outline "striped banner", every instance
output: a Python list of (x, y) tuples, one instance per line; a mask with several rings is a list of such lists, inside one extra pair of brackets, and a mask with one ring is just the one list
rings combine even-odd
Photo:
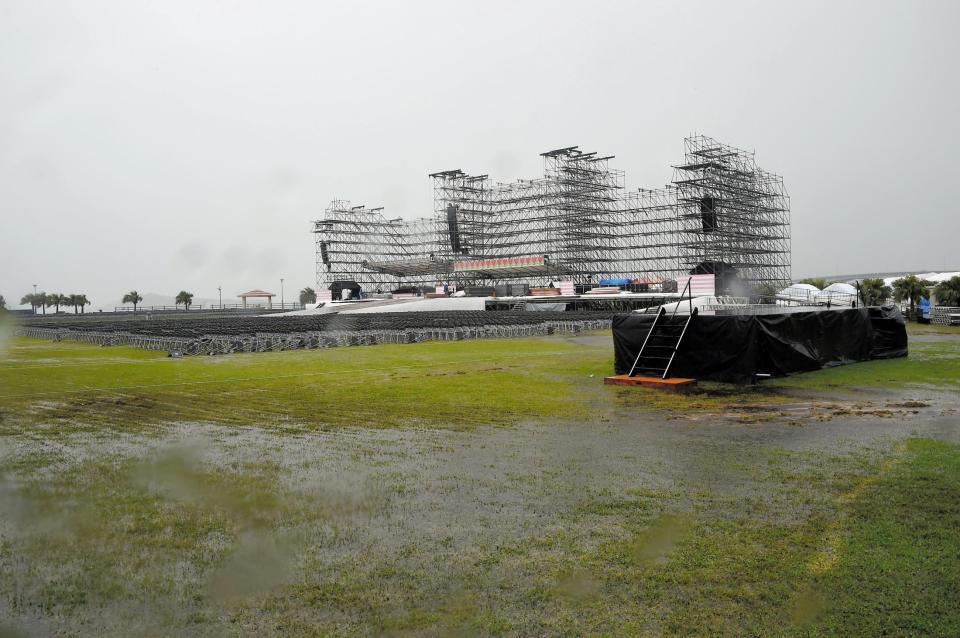
[(694, 275), (687, 277), (679, 277), (677, 280), (677, 292), (682, 294), (689, 280), (690, 283), (690, 292), (693, 297), (702, 296), (714, 296), (716, 293), (715, 278), (715, 274), (704, 274), (700, 275)]

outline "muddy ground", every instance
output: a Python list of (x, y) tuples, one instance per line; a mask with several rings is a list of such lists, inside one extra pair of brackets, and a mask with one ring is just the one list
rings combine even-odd
[[(807, 401), (724, 414), (626, 411), (597, 421), (530, 423), (509, 427), (487, 427), (471, 431), (342, 429), (337, 431), (278, 434), (270, 430), (189, 423), (174, 424), (153, 435), (76, 435), (40, 446), (32, 435), (5, 441), (0, 462), (40, 451), (56, 459), (39, 473), (55, 475), (89, 459), (148, 458), (166, 454), (179, 455), (206, 469), (275, 466), (279, 489), (287, 493), (316, 495), (337, 512), (320, 526), (300, 529), (308, 535), (294, 550), (300, 558), (283, 562), (283, 573), (275, 580), (268, 579), (263, 592), (256, 583), (251, 590), (259, 595), (299, 580), (305, 567), (334, 573), (350, 567), (358, 555), (375, 555), (362, 569), (372, 572), (399, 561), (418, 575), (420, 589), (442, 592), (471, 574), (463, 559), (563, 530), (580, 547), (588, 547), (604, 520), (578, 517), (576, 513), (590, 503), (616, 501), (640, 493), (664, 494), (666, 509), (682, 511), (696, 503), (693, 494), (710, 493), (712, 498), (765, 503), (765, 514), (786, 523), (807, 513), (801, 503), (788, 501), (764, 472), (772, 455), (787, 456), (800, 468), (813, 456), (883, 455), (905, 437), (920, 436), (960, 442), (960, 429), (954, 397), (935, 391), (910, 392), (870, 403), (884, 414), (847, 413), (865, 401)], [(23, 628), (36, 635), (87, 627), (119, 636), (129, 631), (135, 616), (154, 616), (173, 627), (188, 616), (176, 594), (130, 609), (129, 601), (109, 602), (53, 617), (41, 611), (19, 615)], [(250, 578), (280, 557), (254, 549)], [(201, 572), (183, 566), (181, 577), (200, 588), (208, 581)], [(226, 629), (215, 620), (215, 634)]]

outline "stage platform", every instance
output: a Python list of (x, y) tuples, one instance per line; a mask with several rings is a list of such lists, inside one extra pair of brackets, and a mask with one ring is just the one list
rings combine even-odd
[[(671, 362), (670, 374), (705, 381), (752, 383), (758, 378), (776, 377), (857, 362), (906, 356), (909, 351), (904, 318), (896, 307), (863, 307), (859, 308), (824, 309), (776, 314), (698, 315), (687, 325), (688, 315), (663, 316), (659, 325), (684, 334)], [(657, 317), (653, 313), (615, 314), (612, 321), (614, 348), (614, 372), (622, 375), (632, 369)]]
[(647, 387), (675, 392), (679, 392), (694, 388), (697, 383), (696, 379), (684, 378), (669, 378), (665, 379), (658, 377), (645, 376), (639, 375), (633, 377), (624, 374), (604, 378), (604, 383), (614, 385), (639, 386)]

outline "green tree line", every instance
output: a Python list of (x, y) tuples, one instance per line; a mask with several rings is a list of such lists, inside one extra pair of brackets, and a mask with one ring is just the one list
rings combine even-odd
[(30, 293), (23, 296), (20, 302), (23, 305), (30, 305), (33, 312), (37, 314), (38, 308), (46, 315), (46, 308), (53, 307), (55, 312), (59, 312), (61, 306), (66, 307), (73, 307), (75, 314), (84, 312), (85, 306), (92, 304), (85, 294), (68, 294), (38, 292), (40, 293)]
[(921, 297), (928, 297), (928, 291), (933, 288), (937, 305), (941, 306), (960, 307), (960, 276), (955, 276), (948, 280), (937, 284), (913, 275), (908, 275), (894, 281), (892, 287), (885, 285), (882, 279), (876, 278), (868, 278), (860, 281), (860, 292), (865, 304), (870, 305), (878, 305), (883, 303), (891, 297), (898, 302), (907, 301), (912, 312)]
[(936, 287), (934, 292), (936, 296), (937, 304), (941, 306), (960, 307), (960, 276), (955, 276), (948, 280), (940, 283)]

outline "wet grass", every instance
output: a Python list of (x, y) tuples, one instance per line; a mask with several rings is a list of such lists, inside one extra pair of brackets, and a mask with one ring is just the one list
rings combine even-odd
[(383, 427), (421, 426), (463, 429), (482, 424), (512, 424), (526, 419), (581, 418), (599, 412), (637, 409), (721, 409), (730, 404), (783, 400), (760, 387), (740, 387), (709, 384), (693, 395), (674, 395), (641, 389), (604, 387), (602, 381), (612, 366), (612, 342), (539, 338), (414, 344), (181, 358), (138, 349), (15, 338), (0, 365), (0, 427), (13, 432), (42, 423), (55, 431), (144, 430), (169, 421), (202, 421), (226, 424), (284, 427), (292, 430), (346, 426)]
[(769, 388), (825, 389), (838, 388), (873, 387), (905, 388), (926, 386), (957, 387), (960, 383), (960, 340), (943, 339), (927, 341), (912, 341), (909, 346), (909, 355), (905, 358), (869, 361), (776, 379), (764, 383)]
[[(960, 581), (960, 446), (917, 438), (883, 454), (831, 455), (772, 451), (768, 463), (749, 470), (767, 493), (741, 498), (696, 481), (665, 490), (638, 486), (573, 494), (552, 515), (553, 523), (507, 538), (492, 528), (470, 543), (456, 537), (406, 537), (402, 543), (377, 543), (367, 534), (387, 527), (409, 505), (408, 497), (376, 481), (358, 487), (353, 496), (320, 485), (291, 487), (275, 463), (212, 465), (192, 449), (166, 450), (148, 459), (119, 458), (84, 461), (49, 475), (51, 458), (18, 469), (16, 483), (5, 482), (1, 503), (5, 520), (17, 524), (0, 545), (0, 594), (10, 615), (24, 627), (97, 628), (97, 634), (127, 635), (130, 627), (147, 625), (159, 633), (291, 635), (422, 634), (795, 636), (958, 635), (960, 616), (954, 604)], [(51, 623), (30, 625), (30, 617)]]
[(296, 558), (329, 521), (376, 510), (384, 502), (376, 497), (336, 495), (322, 486), (293, 490), (279, 484), (275, 464), (239, 464), (233, 468), (207, 468), (192, 448), (166, 449), (152, 458), (101, 458), (67, 464), (57, 472), (45, 472), (64, 460), (53, 458), (11, 465), (0, 488), (0, 511), (7, 522), (16, 524), (0, 545), (4, 602), (11, 612), (29, 618), (70, 618), (78, 628), (95, 622), (117, 635), (153, 634), (145, 620), (183, 629), (213, 618), (209, 613), (229, 610), (236, 601), (254, 598), (291, 582), (297, 577)]
[(931, 440), (912, 440), (907, 443), (904, 458), (852, 499), (838, 525), (837, 544), (828, 570), (818, 570), (810, 586), (820, 611), (805, 624), (806, 634), (823, 636), (846, 635), (878, 636), (887, 635), (960, 636), (960, 614), (956, 602), (960, 596), (960, 482), (960, 447)]
[(197, 420), (236, 424), (292, 424), (296, 426), (357, 425), (383, 427), (402, 425), (437, 425), (457, 427), (514, 422), (528, 416), (577, 416), (584, 406), (576, 400), (575, 382), (602, 374), (609, 366), (608, 348), (581, 346), (557, 340), (533, 339), (394, 345), (210, 357), (169, 358), (162, 354), (124, 347), (104, 348), (83, 344), (17, 339), (0, 366), (0, 416), (29, 418), (31, 414), (45, 422), (63, 422), (65, 426), (138, 427), (174, 420)]
[[(691, 396), (601, 385), (613, 362), (610, 342), (558, 338), (460, 342), (176, 359), (140, 350), (13, 339), (0, 370), (0, 614), (0, 633), (106, 635), (556, 635), (851, 636), (960, 634), (960, 534), (960, 445), (917, 438), (840, 449), (794, 450), (772, 444), (758, 428), (750, 444), (730, 440), (742, 426), (712, 422), (676, 424), (667, 418), (791, 400), (790, 391), (841, 387), (956, 388), (959, 353), (952, 339), (912, 343), (910, 359), (852, 365), (745, 388), (708, 383)], [(590, 458), (584, 443), (615, 435), (636, 447), (626, 450), (611, 442)], [(582, 422), (583, 435), (565, 448), (557, 421)], [(171, 421), (207, 421), (218, 426), (184, 425), (176, 432), (214, 432), (171, 441)], [(643, 434), (644, 419), (657, 422), (672, 439)]]
[(706, 383), (690, 394), (670, 394), (639, 388), (602, 387), (602, 377), (611, 373), (612, 344), (605, 340), (542, 338), (392, 345), (206, 357), (170, 358), (164, 354), (125, 347), (108, 347), (18, 338), (12, 340), (0, 366), (0, 428), (9, 430), (44, 422), (62, 430), (141, 429), (172, 421), (207, 421), (216, 423), (269, 425), (293, 429), (347, 426), (382, 427), (415, 426), (469, 428), (482, 424), (511, 424), (525, 419), (574, 418), (626, 410), (646, 409), (723, 411), (745, 405), (787, 403), (791, 390), (854, 389), (858, 387), (950, 387), (960, 384), (960, 341), (932, 334), (933, 340), (911, 342), (909, 358), (866, 362), (772, 380), (751, 387)]
[(908, 323), (908, 332), (912, 335), (934, 334), (947, 335), (951, 335), (960, 338), (960, 326), (951, 326), (936, 324), (930, 324)]

